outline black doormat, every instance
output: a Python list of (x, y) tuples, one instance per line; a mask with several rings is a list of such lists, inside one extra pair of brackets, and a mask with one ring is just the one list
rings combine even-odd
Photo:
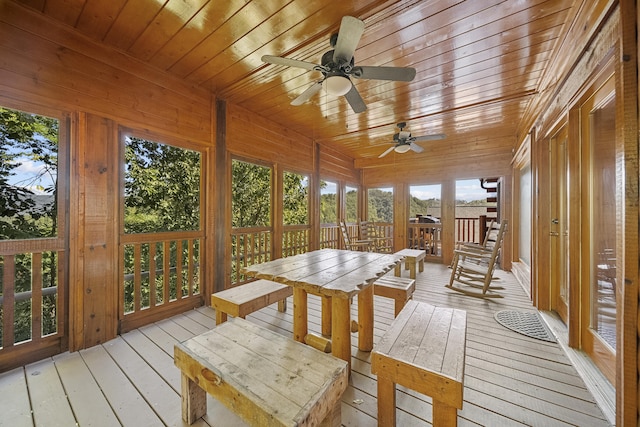
[(534, 338), (550, 342), (556, 342), (556, 339), (545, 323), (537, 312), (525, 311), (504, 310), (497, 312), (494, 316), (496, 321), (505, 327), (521, 334)]

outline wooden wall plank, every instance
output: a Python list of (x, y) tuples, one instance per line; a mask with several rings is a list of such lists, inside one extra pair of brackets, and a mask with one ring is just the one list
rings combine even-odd
[(108, 117), (133, 127), (143, 123), (149, 128), (182, 137), (187, 135), (196, 141), (211, 143), (211, 108), (212, 96), (208, 91), (196, 88), (180, 80), (164, 74), (133, 58), (85, 38), (79, 37), (68, 28), (11, 2), (3, 2), (0, 17), (0, 74), (0, 88), (19, 99), (21, 94), (30, 93), (44, 104), (71, 111), (79, 109)]
[(310, 173), (313, 167), (313, 146), (311, 138), (289, 130), (257, 115), (241, 107), (229, 104), (227, 108), (227, 149), (230, 153), (258, 158), (265, 161), (279, 164), (286, 168), (290, 168), (296, 171)]

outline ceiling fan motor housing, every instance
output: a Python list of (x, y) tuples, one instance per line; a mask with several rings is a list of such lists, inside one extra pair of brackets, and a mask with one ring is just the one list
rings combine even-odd
[(334, 50), (330, 50), (323, 54), (321, 61), (322, 66), (326, 68), (335, 75), (335, 74), (339, 73), (342, 75), (344, 75), (352, 70), (354, 66), (354, 58), (352, 57), (350, 63), (338, 63), (334, 62)]

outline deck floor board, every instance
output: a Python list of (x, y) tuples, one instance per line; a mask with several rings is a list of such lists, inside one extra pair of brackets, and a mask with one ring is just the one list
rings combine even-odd
[[(183, 425), (180, 416), (180, 374), (173, 364), (173, 345), (215, 326), (215, 311), (208, 307), (202, 307), (127, 333), (99, 346), (73, 353), (65, 353), (0, 375), (0, 410), (11, 425), (52, 425), (41, 421), (39, 409), (46, 408), (51, 420), (74, 418), (78, 426), (166, 426)], [(414, 299), (438, 306), (467, 310), (467, 350), (463, 409), (459, 411), (459, 426), (514, 426), (535, 425), (556, 426), (575, 425), (606, 426), (610, 424), (560, 345), (530, 338), (512, 331), (498, 324), (493, 317), (496, 311), (507, 309), (534, 310), (528, 296), (510, 273), (499, 272), (505, 298), (489, 301), (466, 296), (444, 288), (451, 272), (446, 266), (426, 263), (424, 272), (417, 275)], [(376, 377), (371, 373), (370, 354), (357, 349), (357, 332), (352, 337), (352, 377), (342, 400), (343, 426), (369, 427), (377, 425)], [(398, 386), (397, 397), (397, 425), (431, 426), (431, 398)], [(248, 320), (287, 336), (292, 334), (292, 301), (290, 297), (287, 312), (281, 313), (274, 304), (248, 316)], [(196, 424), (236, 427), (244, 425), (240, 419), (209, 396), (209, 413)], [(393, 300), (375, 296), (374, 342), (378, 342), (394, 319)], [(309, 331), (320, 333), (320, 298), (309, 295)], [(45, 405), (46, 395), (63, 389), (67, 399), (55, 399), (55, 405)], [(45, 377), (35, 378), (34, 372), (46, 373), (47, 385), (41, 384)], [(352, 318), (357, 319), (357, 303), (352, 304)]]

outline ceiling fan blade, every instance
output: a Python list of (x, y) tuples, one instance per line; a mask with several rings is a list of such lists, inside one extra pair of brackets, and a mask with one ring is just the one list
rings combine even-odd
[(355, 66), (350, 74), (351, 75), (356, 78), (363, 79), (383, 80), (398, 81), (411, 81), (415, 78), (416, 70), (410, 67), (399, 67)]
[(296, 106), (301, 105), (307, 101), (322, 88), (322, 80), (315, 83), (303, 92), (289, 104)]
[(389, 148), (380, 155), (379, 156), (378, 158), (381, 158), (385, 156), (389, 153), (395, 149), (395, 145)]
[(417, 153), (420, 153), (424, 151), (424, 149), (420, 146), (416, 144), (413, 142), (411, 142), (410, 145), (410, 149)]
[(415, 137), (413, 138), (413, 142), (427, 141), (436, 140), (440, 140), (446, 138), (446, 134), (431, 134), (433, 135), (428, 135)]
[(359, 113), (364, 112), (367, 108), (362, 98), (354, 85), (352, 85), (351, 89), (344, 95), (351, 107), (355, 113)]
[(300, 68), (310, 70), (314, 70), (317, 65), (309, 62), (292, 59), (269, 55), (263, 55), (261, 59), (264, 62), (276, 65), (282, 65), (292, 67)]
[(334, 62), (345, 62), (349, 63), (353, 57), (356, 48), (364, 31), (364, 22), (354, 17), (348, 16), (344, 16), (342, 19), (333, 55)]

